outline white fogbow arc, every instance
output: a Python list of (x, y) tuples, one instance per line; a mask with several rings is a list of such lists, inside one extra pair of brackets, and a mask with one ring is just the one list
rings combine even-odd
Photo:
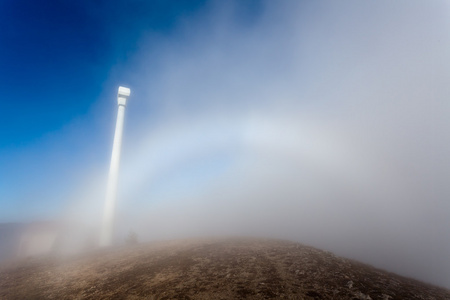
[(343, 183), (365, 185), (360, 181), (370, 182), (372, 175), (382, 171), (377, 169), (378, 163), (376, 158), (358, 151), (347, 137), (329, 126), (321, 126), (319, 122), (304, 117), (294, 121), (281, 118), (264, 116), (240, 119), (236, 118), (221, 118), (214, 115), (208, 115), (193, 120), (171, 124), (165, 124), (146, 137), (142, 139), (139, 146), (133, 147), (135, 152), (129, 158), (125, 172), (123, 186), (125, 194), (132, 195), (152, 181), (167, 169), (176, 169), (176, 166), (199, 155), (204, 155), (216, 151), (233, 151), (234, 165), (244, 165), (249, 168), (254, 167), (249, 160), (257, 154), (263, 159), (274, 157), (278, 157), (285, 162), (289, 161), (292, 167), (298, 167), (305, 168), (305, 163), (321, 172), (328, 173), (341, 179)]

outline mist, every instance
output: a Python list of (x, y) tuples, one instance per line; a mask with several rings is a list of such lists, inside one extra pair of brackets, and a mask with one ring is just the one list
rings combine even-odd
[[(224, 235), (256, 236), (294, 240), (404, 275), (450, 288), (449, 188), (450, 152), (450, 84), (450, 18), (448, 1), (344, 1), (262, 1), (257, 13), (246, 15), (238, 2), (221, 3), (217, 0), (193, 16), (181, 19), (177, 30), (164, 37), (148, 31), (142, 38), (136, 51), (127, 62), (117, 67), (130, 84), (132, 94), (126, 112), (115, 232), (119, 240), (130, 230), (135, 231), (141, 241)], [(96, 224), (102, 213), (107, 171), (95, 166), (69, 197), (69, 203), (61, 218)]]

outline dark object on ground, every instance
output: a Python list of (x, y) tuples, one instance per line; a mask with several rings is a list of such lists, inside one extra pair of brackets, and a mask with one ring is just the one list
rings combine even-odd
[(130, 230), (125, 240), (125, 244), (130, 245), (134, 245), (138, 244), (138, 237), (136, 233), (134, 231)]
[(260, 239), (228, 239), (188, 240), (142, 244), (131, 247), (103, 250), (69, 259), (35, 258), (5, 266), (0, 269), (0, 299), (245, 299), (374, 299), (450, 299), (450, 291), (368, 266), (351, 260), (341, 258), (327, 252), (292, 242)]

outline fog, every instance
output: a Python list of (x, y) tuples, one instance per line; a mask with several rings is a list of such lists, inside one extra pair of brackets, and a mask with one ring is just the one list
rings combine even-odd
[[(223, 4), (216, 1), (196, 15), (180, 20), (178, 30), (164, 37), (149, 31), (142, 39), (137, 51), (126, 64), (118, 67), (131, 84), (131, 96), (126, 111), (116, 221), (116, 235), (119, 240), (130, 230), (136, 231), (140, 241), (223, 235), (258, 236), (294, 240), (401, 274), (450, 288), (449, 188), (450, 152), (450, 59), (450, 6), (446, 1), (270, 1), (262, 2), (259, 12), (243, 18), (239, 4)], [(107, 170), (95, 169), (76, 190), (63, 217), (71, 220), (80, 219), (95, 224), (102, 212)]]

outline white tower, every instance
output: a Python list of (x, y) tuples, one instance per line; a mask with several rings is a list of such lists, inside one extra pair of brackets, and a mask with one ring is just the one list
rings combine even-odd
[(118, 90), (118, 110), (113, 147), (108, 180), (104, 213), (104, 217), (101, 231), (100, 242), (100, 246), (107, 246), (111, 245), (113, 232), (114, 214), (116, 199), (118, 180), (118, 176), (120, 157), (123, 127), (125, 109), (128, 97), (130, 96), (130, 89), (120, 86)]

